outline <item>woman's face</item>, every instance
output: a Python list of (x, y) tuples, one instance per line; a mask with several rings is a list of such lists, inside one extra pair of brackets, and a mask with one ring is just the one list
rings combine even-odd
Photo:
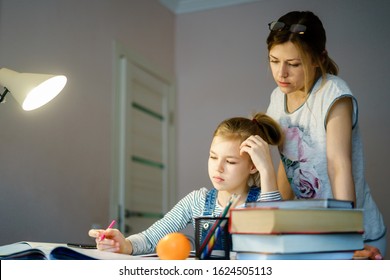
[(247, 183), (252, 170), (255, 168), (248, 154), (244, 153), (240, 156), (240, 140), (236, 139), (236, 140), (229, 139), (219, 136), (215, 136), (211, 144), (208, 165), (208, 170), (210, 179), (216, 189), (220, 191), (226, 191), (231, 194), (235, 193), (240, 194), (247, 189)]
[[(285, 43), (276, 45), (272, 47), (269, 53), (269, 57), (270, 67), (275, 81), (282, 92), (286, 94), (292, 93), (304, 90), (305, 82), (305, 78), (304, 67), (302, 59), (296, 46), (291, 42), (287, 42)], [(311, 65), (308, 70), (310, 76), (308, 81), (313, 81), (314, 79), (316, 67), (313, 65)]]

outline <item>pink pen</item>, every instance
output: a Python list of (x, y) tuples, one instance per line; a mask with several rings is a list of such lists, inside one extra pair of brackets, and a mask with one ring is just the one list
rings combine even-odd
[[(107, 229), (109, 229), (113, 227), (116, 221), (114, 220), (112, 220), (112, 221), (108, 227)], [(105, 238), (105, 234), (104, 234), (100, 237), (100, 241), (104, 240)]]

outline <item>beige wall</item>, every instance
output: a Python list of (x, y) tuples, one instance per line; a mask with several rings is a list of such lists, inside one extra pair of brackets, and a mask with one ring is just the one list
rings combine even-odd
[(108, 217), (111, 171), (111, 150), (113, 115), (113, 41), (117, 40), (170, 76), (174, 76), (174, 15), (156, 1), (132, 0), (65, 0), (0, 0), (0, 66), (26, 72), (59, 73), (67, 75), (68, 83), (63, 93), (46, 106), (31, 112), (23, 112), (14, 99), (9, 96), (7, 104), (0, 104), (1, 127), (0, 132), (0, 213), (1, 220), (0, 243), (5, 244), (22, 240), (64, 242), (90, 242), (87, 232), (92, 224), (106, 225), (110, 222)]
[(390, 38), (386, 35), (390, 29), (388, 17), (390, 13), (390, 2), (382, 0), (367, 1), (345, 0), (314, 1), (306, 0), (271, 0), (181, 15), (177, 18), (176, 49), (176, 56), (178, 120), (178, 186), (180, 198), (194, 188), (211, 187), (207, 172), (208, 152), (212, 134), (217, 124), (225, 118), (237, 115), (246, 116), (257, 110), (265, 111), (268, 105), (271, 91), (275, 86), (267, 62), (267, 54), (265, 41), (268, 34), (267, 23), (292, 10), (313, 10), (322, 20), (328, 34), (328, 51), (340, 67), (340, 76), (348, 82), (359, 103), (359, 121), (365, 147), (367, 179), (372, 189), (372, 193), (384, 215), (386, 223), (390, 226), (390, 189), (387, 185), (387, 176), (389, 167), (390, 119), (387, 114), (390, 101), (388, 84), (390, 53)]

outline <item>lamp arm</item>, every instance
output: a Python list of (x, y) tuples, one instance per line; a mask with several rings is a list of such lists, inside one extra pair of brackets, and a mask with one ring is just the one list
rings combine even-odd
[(3, 103), (5, 100), (5, 96), (6, 98), (7, 93), (9, 93), (9, 91), (5, 86), (4, 88), (5, 90), (4, 91), (1, 95), (0, 93), (0, 103)]

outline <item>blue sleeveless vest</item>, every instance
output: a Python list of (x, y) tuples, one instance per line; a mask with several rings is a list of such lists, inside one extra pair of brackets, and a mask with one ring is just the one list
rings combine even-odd
[[(203, 211), (203, 217), (212, 217), (214, 209), (216, 204), (218, 191), (214, 188), (207, 192), (205, 201), (205, 205)], [(256, 186), (251, 186), (247, 197), (246, 202), (256, 202), (260, 194), (260, 188)], [(226, 235), (227, 227), (225, 227), (223, 232), (222, 232), (221, 236), (229, 236), (229, 240), (227, 241), (222, 238), (218, 238), (214, 247), (214, 250), (224, 250), (226, 242), (231, 242), (230, 235)], [(208, 230), (212, 228), (214, 221), (208, 222), (203, 223), (200, 227), (201, 233), (196, 233), (201, 235), (201, 244), (206, 236), (207, 236)]]

